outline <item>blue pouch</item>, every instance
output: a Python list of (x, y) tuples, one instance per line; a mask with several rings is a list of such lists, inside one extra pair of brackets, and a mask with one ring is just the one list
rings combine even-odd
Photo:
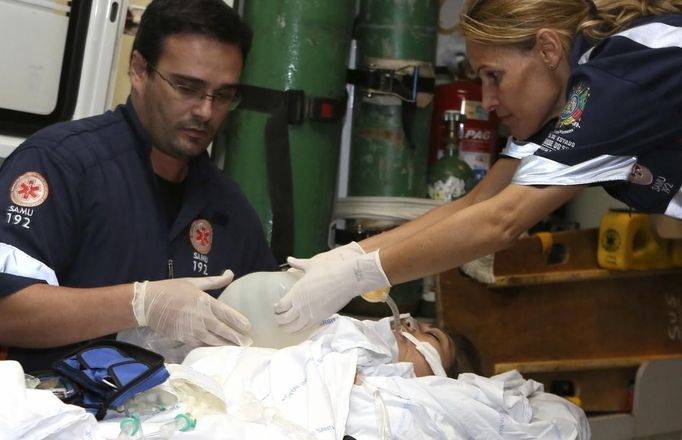
[(164, 365), (164, 359), (161, 355), (134, 345), (117, 341), (97, 341), (83, 347), (64, 358), (52, 364), (52, 370), (78, 385), (81, 391), (81, 398), (72, 403), (83, 407), (100, 421), (105, 416), (108, 409), (115, 409), (134, 396), (166, 381), (170, 375)]

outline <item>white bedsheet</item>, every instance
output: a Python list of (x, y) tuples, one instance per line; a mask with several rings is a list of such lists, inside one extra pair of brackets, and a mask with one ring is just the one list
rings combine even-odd
[[(345, 317), (332, 319), (308, 341), (296, 346), (278, 350), (234, 347), (202, 348), (192, 351), (180, 367), (169, 366), (171, 377), (165, 386), (184, 385), (175, 389), (181, 401), (177, 408), (144, 421), (145, 434), (154, 433), (160, 423), (198, 403), (193, 399), (202, 394), (187, 392), (187, 385), (194, 382), (194, 390), (207, 390), (213, 400), (226, 404), (198, 408), (201, 416), (194, 431), (176, 434), (173, 438), (202, 439), (341, 439), (345, 433), (359, 439), (379, 439), (378, 395), (384, 405), (392, 438), (429, 439), (464, 439), (473, 438), (496, 439), (589, 439), (589, 429), (584, 412), (568, 401), (542, 392), (542, 384), (522, 378), (516, 371), (489, 378), (468, 374), (460, 375), (458, 380), (432, 376), (415, 379), (411, 364), (396, 363), (397, 351), (387, 320), (359, 321)], [(116, 438), (120, 418), (114, 417), (99, 423), (97, 431), (87, 438), (99, 439)], [(0, 419), (0, 437), (4, 429), (12, 429), (12, 421)], [(8, 403), (1, 393), (0, 410)], [(361, 384), (355, 386), (356, 372)]]

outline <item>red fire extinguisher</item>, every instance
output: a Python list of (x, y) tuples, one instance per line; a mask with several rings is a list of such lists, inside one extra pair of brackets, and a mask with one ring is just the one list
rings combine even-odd
[(496, 115), (488, 113), (482, 103), (482, 92), (481, 85), (474, 80), (463, 78), (450, 83), (442, 84), (435, 87), (434, 105), (431, 125), (429, 163), (433, 163), (438, 159), (442, 146), (442, 140), (445, 135), (446, 128), (443, 122), (443, 113), (447, 110), (455, 110), (464, 114), (466, 118), (463, 124), (463, 131), (460, 146), (459, 157), (469, 165), (474, 172), (476, 181), (480, 180), (490, 168), (492, 164), (497, 158), (497, 137), (498, 121)]

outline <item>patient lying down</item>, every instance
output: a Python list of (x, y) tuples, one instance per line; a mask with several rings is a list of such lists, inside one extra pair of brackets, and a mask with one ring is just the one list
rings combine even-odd
[(329, 319), (307, 340), (297, 345), (280, 349), (249, 347), (204, 347), (193, 350), (181, 365), (167, 365), (172, 377), (168, 383), (173, 386), (184, 408), (202, 416), (197, 426), (196, 438), (257, 438), (342, 439), (345, 434), (357, 439), (410, 438), (446, 439), (473, 438), (553, 438), (570, 439), (589, 438), (589, 429), (583, 411), (557, 396), (542, 392), (542, 384), (522, 378), (516, 371), (489, 378), (469, 373), (460, 373), (457, 380), (445, 376), (446, 372), (455, 375), (457, 349), (451, 338), (440, 329), (409, 319), (402, 319), (403, 331), (397, 335), (392, 331), (389, 317), (373, 322), (336, 315)]

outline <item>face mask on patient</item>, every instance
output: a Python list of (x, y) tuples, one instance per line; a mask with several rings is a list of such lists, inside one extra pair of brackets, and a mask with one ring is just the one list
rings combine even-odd
[(395, 334), (399, 352), (399, 362), (412, 362), (416, 377), (432, 375), (447, 376), (446, 371), (451, 368), (455, 360), (455, 345), (451, 337), (438, 328), (426, 323), (422, 323), (411, 317), (401, 319), (401, 329)]

